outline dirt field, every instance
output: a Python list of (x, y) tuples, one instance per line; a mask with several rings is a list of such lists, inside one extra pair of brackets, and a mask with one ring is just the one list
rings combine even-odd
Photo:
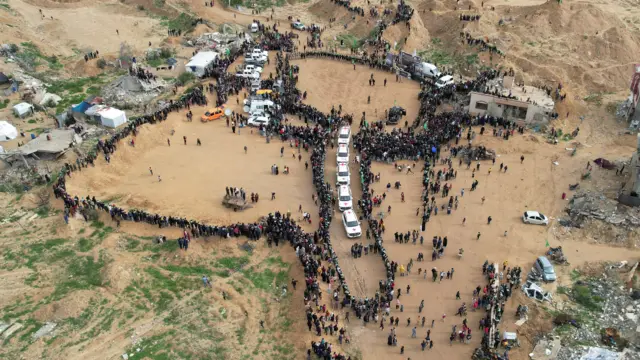
[[(449, 215), (441, 211), (428, 222), (423, 245), (394, 243), (392, 234), (420, 228), (421, 162), (413, 175), (398, 172), (391, 164), (374, 163), (371, 171), (382, 179), (372, 187), (376, 195), (385, 192), (387, 183), (402, 182), (402, 189), (389, 191), (383, 205), (373, 212), (385, 221), (384, 244), (392, 260), (405, 264), (414, 259), (412, 274), (395, 279), (404, 312), (392, 308), (392, 316), (399, 316), (398, 339), (406, 354), (386, 345), (390, 325), (358, 322), (352, 312), (351, 323), (340, 322), (352, 337), (351, 345), (337, 346), (337, 337), (324, 336), (340, 352), (351, 354), (353, 360), (424, 358), (419, 345), (433, 319), (431, 357), (468, 359), (482, 337), (476, 327), (482, 312), (469, 313), (468, 320), (474, 335), (470, 345), (446, 344), (453, 325), (463, 322), (453, 314), (463, 301), (470, 305), (472, 289), (484, 283), (480, 266), (486, 260), (522, 267), (525, 273), (547, 245), (562, 245), (572, 266), (556, 268), (562, 283), (572, 270), (587, 262), (629, 260), (640, 256), (639, 249), (607, 246), (606, 233), (568, 232), (557, 224), (567, 203), (560, 195), (579, 180), (587, 162), (599, 157), (625, 161), (636, 148), (636, 137), (623, 134), (623, 124), (614, 121), (608, 105), (627, 95), (631, 65), (637, 61), (640, 12), (632, 1), (589, 1), (578, 4), (527, 0), (497, 1), (409, 0), (415, 11), (410, 32), (402, 24), (389, 27), (383, 38), (405, 51), (422, 53), (440, 66), (471, 77), (481, 64), (515, 68), (517, 80), (532, 84), (565, 84), (568, 101), (558, 104), (559, 119), (551, 125), (567, 133), (580, 126), (578, 138), (553, 146), (541, 134), (529, 131), (505, 141), (486, 133), (473, 141), (497, 151), (496, 164), (483, 160), (477, 173), (453, 161), (457, 176), (451, 183), (460, 206)], [(305, 328), (302, 290), (292, 291), (291, 278), (303, 285), (303, 272), (289, 245), (269, 249), (265, 242), (212, 238), (194, 240), (188, 251), (179, 250), (176, 243), (153, 244), (158, 234), (177, 239), (181, 231), (125, 222), (119, 228), (106, 217), (88, 222), (79, 217), (63, 222), (61, 201), (42, 206), (37, 190), (0, 192), (0, 324), (22, 323), (23, 327), (5, 338), (0, 357), (11, 359), (119, 359), (126, 351), (132, 359), (301, 359), (312, 341), (320, 340)], [(298, 206), (312, 214), (312, 224), (304, 224), (305, 231), (316, 231), (318, 219), (310, 170), (304, 170), (310, 154), (302, 150), (300, 161), (289, 144), (276, 139), (268, 143), (249, 127), (232, 132), (223, 119), (203, 124), (198, 120), (208, 107), (192, 107), (194, 122), (187, 122), (184, 113), (173, 113), (161, 124), (142, 127), (133, 147), (121, 142), (109, 165), (102, 159), (66, 181), (69, 193), (102, 199), (126, 208), (134, 208), (216, 224), (253, 221), (273, 211), (290, 212), (299, 219)], [(91, 76), (109, 72), (81, 59), (82, 53), (96, 49), (110, 59), (115, 59), (123, 42), (131, 45), (136, 56), (142, 56), (149, 43), (174, 47), (181, 70), (193, 49), (178, 39), (166, 39), (167, 21), (183, 11), (207, 20), (212, 28), (224, 23), (248, 24), (256, 18), (272, 26), (269, 9), (256, 16), (247, 8), (235, 10), (169, 0), (159, 9), (157, 1), (101, 1), (0, 0), (0, 43), (33, 43), (47, 56), (56, 55), (64, 68), (59, 72), (39, 66), (40, 75), (54, 80), (72, 74)], [(351, 132), (357, 132), (363, 111), (368, 121), (379, 120), (390, 106), (403, 106), (408, 114), (397, 127), (413, 122), (418, 110), (418, 84), (405, 80), (396, 83), (394, 75), (329, 59), (294, 60), (300, 67), (298, 88), (309, 93), (305, 102), (326, 113), (334, 106), (355, 117)], [(288, 31), (288, 16), (324, 26), (323, 41), (337, 47), (339, 37), (365, 38), (373, 28), (375, 20), (353, 16), (346, 9), (325, 0), (311, 0), (275, 8), (274, 21)], [(357, 297), (373, 297), (386, 272), (379, 256), (371, 254), (354, 260), (349, 252), (353, 243), (372, 240), (347, 238), (336, 208), (330, 236), (350, 288)], [(259, 193), (260, 201), (247, 211), (234, 212), (221, 205), (226, 185)], [(613, 196), (624, 179), (598, 167), (580, 187)], [(460, 42), (460, 31), (494, 44), (507, 55), (493, 56)], [(13, 120), (9, 107), (0, 110), (0, 118), (9, 117), (21, 129), (41, 130), (52, 126), (53, 120)], [(519, 293), (507, 303), (502, 330), (516, 331), (514, 309), (528, 300)], [(552, 219), (549, 227), (522, 224), (521, 213), (536, 209)], [(449, 242), (443, 258), (431, 262), (431, 237), (446, 236)], [(440, 271), (455, 269), (454, 278), (434, 283), (417, 272), (435, 267)], [(326, 182), (335, 183), (335, 149), (329, 149), (325, 166)], [(352, 191), (356, 201), (361, 193), (357, 165), (351, 163)], [(48, 336), (36, 338), (35, 333), (48, 322), (57, 323), (57, 329)], [(526, 359), (532, 348), (524, 346), (509, 353), (512, 359)], [(459, 22), (459, 14), (482, 14), (479, 22)], [(411, 329), (424, 315), (426, 327), (418, 326), (418, 338), (411, 339)], [(369, 8), (366, 0), (354, 0), (351, 5)], [(203, 274), (212, 280), (212, 288), (202, 286)], [(280, 167), (280, 176), (269, 173), (273, 163)], [(234, 96), (227, 105), (241, 112)], [(415, 262), (418, 252), (425, 253), (425, 263)], [(72, 162), (75, 155), (68, 153), (59, 162)], [(477, 191), (469, 191), (472, 180), (480, 181)], [(580, 144), (575, 157), (567, 149)], [(17, 72), (15, 63), (1, 71)], [(418, 314), (419, 301), (425, 300), (425, 309)], [(281, 173), (284, 166), (292, 168), (289, 176)], [(366, 84), (372, 73), (377, 85)], [(458, 248), (464, 248), (464, 258), (457, 257)], [(273, 71), (273, 64), (265, 68), (264, 76)], [(509, 167), (507, 172), (498, 171), (501, 163)], [(299, 31), (301, 47), (307, 35)], [(379, 11), (396, 6), (379, 4)], [(537, 317), (535, 325), (549, 326)], [(9, 104), (19, 102), (15, 94)], [(463, 300), (454, 299), (459, 290)]]

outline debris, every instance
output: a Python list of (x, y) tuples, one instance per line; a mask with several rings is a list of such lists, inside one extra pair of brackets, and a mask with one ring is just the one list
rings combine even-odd
[(617, 201), (606, 198), (605, 196), (587, 192), (579, 192), (573, 196), (566, 210), (570, 217), (571, 226), (580, 228), (584, 226), (586, 221), (590, 219), (597, 219), (619, 227), (629, 228), (640, 226), (640, 208), (629, 207), (621, 204)]
[(458, 155), (462, 157), (466, 162), (480, 160), (492, 160), (496, 158), (496, 154), (494, 150), (485, 148), (484, 146), (478, 146), (476, 147), (465, 147), (459, 150)]
[(20, 323), (18, 322), (14, 322), (9, 328), (4, 331), (2, 335), (5, 340), (9, 338), (16, 332), (22, 328), (24, 326)]
[(240, 210), (244, 210), (252, 207), (252, 205), (246, 202), (246, 200), (241, 197), (232, 196), (228, 195), (225, 195), (224, 200), (223, 198), (222, 204), (226, 207), (233, 209), (235, 211)]
[(49, 335), (52, 331), (56, 328), (57, 324), (52, 322), (48, 322), (32, 335), (32, 339), (37, 339), (41, 337)]
[(601, 167), (607, 169), (607, 170), (611, 170), (616, 168), (616, 165), (612, 162), (603, 158), (599, 158), (593, 161), (595, 163)]
[(132, 106), (141, 107), (150, 102), (164, 91), (168, 84), (162, 79), (158, 77), (152, 79), (142, 80), (134, 76), (124, 75), (109, 84), (102, 90), (102, 93), (104, 102), (121, 109), (126, 109)]
[(558, 246), (560, 247), (555, 247), (557, 248), (552, 247), (548, 250), (546, 254), (548, 258), (556, 263), (556, 264), (567, 265), (569, 264), (566, 258), (563, 253), (562, 246)]

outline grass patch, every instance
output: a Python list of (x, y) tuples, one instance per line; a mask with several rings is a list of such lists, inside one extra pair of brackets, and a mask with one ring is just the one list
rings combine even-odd
[(172, 265), (162, 266), (165, 270), (177, 273), (187, 276), (200, 276), (210, 274), (211, 270), (207, 268), (200, 266), (195, 266), (189, 267)]
[(600, 297), (592, 294), (591, 289), (586, 285), (582, 285), (574, 284), (571, 294), (575, 302), (583, 306), (589, 310), (601, 312), (602, 311), (602, 307), (601, 303), (605, 300)]
[(63, 68), (63, 66), (55, 55), (49, 56), (44, 55), (36, 45), (30, 42), (22, 42), (19, 49), (15, 54), (15, 56), (20, 64), (30, 69), (30, 70), (34, 70), (39, 66), (45, 64), (52, 70), (59, 70)]
[(191, 31), (196, 27), (194, 23), (195, 19), (190, 15), (185, 13), (181, 13), (180, 15), (172, 19), (164, 18), (160, 23), (165, 26), (171, 30), (181, 30), (183, 34), (185, 34)]
[(102, 254), (98, 257), (100, 258), (96, 262), (92, 256), (81, 257), (77, 257), (72, 260), (67, 267), (67, 279), (57, 284), (54, 291), (49, 297), (53, 300), (57, 300), (76, 290), (89, 289), (96, 287), (101, 287), (103, 284), (103, 276), (102, 272), (106, 262)]
[(7, 108), (10, 103), (10, 100), (9, 99), (5, 99), (1, 101), (0, 102), (0, 109), (3, 109)]
[(220, 259), (215, 263), (217, 267), (235, 271), (239, 271), (250, 262), (249, 257), (247, 256), (240, 257), (224, 257)]

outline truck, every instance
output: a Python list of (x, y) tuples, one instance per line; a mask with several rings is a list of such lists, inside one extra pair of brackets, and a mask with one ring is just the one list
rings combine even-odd
[(398, 70), (403, 71), (411, 75), (411, 78), (416, 79), (426, 79), (435, 80), (439, 78), (441, 74), (437, 67), (433, 64), (422, 61), (420, 57), (404, 52), (399, 52), (398, 54), (388, 53), (385, 61), (388, 66), (396, 66)]

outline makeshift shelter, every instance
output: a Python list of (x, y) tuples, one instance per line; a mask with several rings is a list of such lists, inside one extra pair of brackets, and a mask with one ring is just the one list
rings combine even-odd
[(218, 53), (211, 51), (203, 51), (198, 53), (193, 57), (190, 60), (185, 66), (186, 70), (187, 71), (192, 73), (198, 77), (204, 76), (206, 70), (211, 67), (214, 62), (218, 57)]
[(41, 134), (41, 135), (15, 150), (17, 153), (27, 156), (31, 156), (37, 159), (55, 159), (63, 155), (72, 145), (82, 143), (82, 138), (72, 130), (53, 129), (50, 132)]
[(102, 125), (107, 127), (116, 128), (121, 125), (127, 123), (127, 118), (125, 112), (121, 110), (111, 107), (107, 107), (97, 111), (97, 113), (100, 117)]
[(13, 125), (6, 121), (0, 121), (0, 141), (6, 141), (14, 139), (18, 137), (18, 131)]
[(0, 89), (8, 88), (11, 84), (11, 81), (4, 73), (0, 72)]
[(28, 103), (24, 102), (23, 102), (13, 106), (13, 109), (16, 115), (21, 118), (28, 115), (32, 114), (34, 109), (32, 105)]

